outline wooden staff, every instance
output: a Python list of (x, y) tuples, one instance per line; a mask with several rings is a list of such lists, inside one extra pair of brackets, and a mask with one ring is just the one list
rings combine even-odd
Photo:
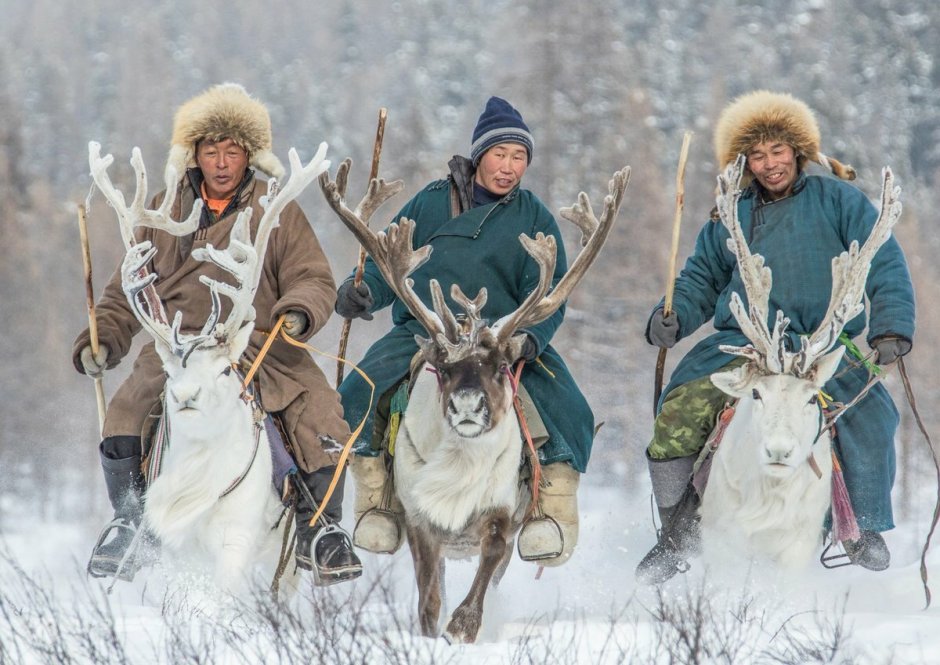
[[(692, 132), (686, 131), (683, 138), (676, 177), (676, 203), (672, 235), (672, 243), (667, 276), (665, 300), (663, 313), (664, 317), (671, 313), (672, 309), (676, 271), (681, 219), (684, 202), (684, 182), (685, 172)], [(653, 408), (655, 416), (659, 401), (662, 393), (664, 369), (667, 349), (663, 347), (659, 349), (655, 370), (654, 397)]]
[[(383, 107), (379, 109), (377, 129), (374, 144), (369, 182), (378, 177), (379, 164), (387, 115), (387, 109)], [(344, 319), (337, 356), (337, 374), (336, 383), (337, 389), (344, 378), (344, 361), (346, 354), (351, 325), (351, 319)], [(358, 287), (362, 282), (366, 257), (366, 250), (360, 246), (357, 268), (354, 277), (354, 287)]]
[[(86, 297), (89, 325), (90, 344), (93, 356), (97, 357), (99, 350), (99, 343), (92, 280), (92, 267), (87, 228), (86, 210), (84, 204), (78, 204), (78, 216), (83, 262)], [(99, 435), (103, 432), (106, 407), (102, 376), (94, 377), (99, 426)]]

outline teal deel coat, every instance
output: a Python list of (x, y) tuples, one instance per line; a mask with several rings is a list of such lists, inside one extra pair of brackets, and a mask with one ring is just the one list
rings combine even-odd
[[(565, 273), (567, 263), (560, 233), (553, 216), (534, 194), (518, 187), (497, 202), (476, 207), (451, 217), (451, 180), (437, 180), (426, 187), (400, 210), (394, 220), (406, 217), (415, 221), (414, 247), (429, 244), (433, 249), (429, 260), (412, 274), (416, 294), (430, 307), (430, 279), (437, 279), (453, 312), (463, 312), (449, 297), (451, 284), (458, 284), (471, 299), (484, 286), (488, 295), (482, 315), (491, 323), (517, 308), (538, 283), (539, 268), (520, 243), (518, 235), (542, 233), (556, 237), (558, 252), (553, 284)], [(593, 441), (594, 415), (564, 362), (549, 342), (564, 318), (564, 306), (545, 321), (525, 330), (535, 339), (540, 353), (537, 363), (527, 363), (521, 378), (548, 430), (549, 440), (538, 450), (542, 464), (567, 461), (579, 472), (585, 472)], [(375, 384), (375, 401), (408, 374), (410, 360), (419, 350), (413, 336), (428, 337), (427, 333), (389, 287), (370, 257), (365, 264), (364, 278), (375, 300), (372, 312), (391, 305), (393, 328), (369, 348), (359, 366)], [(370, 386), (356, 373), (350, 373), (339, 388), (347, 422), (354, 429), (365, 416), (366, 421), (355, 448), (358, 454), (370, 455), (375, 404), (369, 409)]]
[[(798, 348), (797, 336), (814, 333), (827, 309), (832, 286), (831, 261), (855, 240), (864, 243), (877, 217), (877, 210), (862, 192), (850, 184), (831, 177), (801, 174), (790, 197), (761, 205), (755, 184), (745, 191), (738, 205), (739, 220), (752, 253), (762, 255), (772, 271), (773, 282), (769, 305), (770, 327), (779, 308), (790, 320), (791, 348)], [(728, 306), (732, 292), (747, 300), (734, 257), (725, 242), (730, 235), (721, 223), (713, 220), (700, 231), (694, 251), (676, 282), (673, 308), (680, 324), (680, 337), (687, 336), (712, 318), (716, 332), (699, 342), (678, 364), (662, 397), (679, 385), (715, 372), (734, 357), (719, 351), (720, 344), (740, 346), (748, 344)], [(860, 528), (881, 531), (894, 527), (890, 496), (895, 474), (894, 436), (900, 417), (884, 385), (878, 383), (861, 402), (848, 409), (837, 425), (838, 447), (849, 492)], [(884, 335), (895, 335), (913, 341), (915, 314), (913, 288), (904, 255), (894, 236), (884, 244), (874, 258), (865, 289), (870, 303), (867, 337), (869, 343)], [(835, 376), (824, 388), (837, 401), (848, 402), (859, 393), (869, 378), (864, 366), (849, 371), (845, 360)], [(845, 326), (844, 332), (853, 339), (865, 329), (866, 317), (863, 312)]]

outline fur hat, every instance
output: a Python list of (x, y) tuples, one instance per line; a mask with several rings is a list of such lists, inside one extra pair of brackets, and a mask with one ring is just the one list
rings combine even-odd
[(179, 178), (189, 167), (196, 166), (195, 147), (200, 140), (218, 141), (227, 138), (231, 139), (248, 153), (250, 165), (271, 177), (282, 179), (285, 173), (284, 166), (272, 151), (272, 136), (270, 116), (264, 104), (248, 95), (244, 87), (235, 83), (223, 83), (212, 87), (182, 104), (175, 114), (167, 168), (174, 167)]
[(531, 163), (534, 146), (534, 140), (520, 113), (508, 102), (501, 98), (493, 96), (488, 100), (484, 109), (479, 118), (472, 136), (470, 158), (474, 166), (478, 165), (481, 158), (488, 148), (499, 143), (515, 143), (523, 145), (527, 149), (528, 157), (527, 163)]
[(722, 170), (740, 154), (746, 154), (756, 144), (770, 140), (780, 140), (792, 146), (797, 154), (800, 168), (805, 168), (807, 160), (820, 164), (842, 179), (853, 180), (856, 176), (855, 169), (820, 153), (820, 130), (811, 109), (803, 102), (786, 93), (776, 93), (765, 90), (758, 90), (739, 96), (724, 109), (718, 118), (714, 138), (714, 145), (719, 166)]

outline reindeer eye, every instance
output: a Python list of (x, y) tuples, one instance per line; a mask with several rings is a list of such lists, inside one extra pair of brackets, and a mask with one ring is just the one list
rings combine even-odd
[(818, 393), (814, 393), (811, 397), (808, 403), (811, 405), (817, 405), (819, 401), (819, 397)]
[(224, 370), (221, 373), (221, 375), (226, 376), (230, 376), (232, 371), (232, 367), (230, 366), (226, 366)]
[(752, 388), (752, 398), (757, 401), (761, 401), (761, 396), (759, 392), (756, 388)]

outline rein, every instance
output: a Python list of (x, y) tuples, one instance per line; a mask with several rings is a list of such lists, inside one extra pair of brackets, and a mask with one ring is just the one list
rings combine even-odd
[(538, 511), (539, 488), (541, 481), (541, 466), (527, 422), (518, 393), (518, 386), (525, 363), (525, 359), (520, 359), (516, 366), (515, 375), (507, 368), (507, 372), (513, 391), (513, 406), (515, 411), (526, 442), (528, 455), (532, 469), (532, 503), (530, 509), (530, 514)]
[[(370, 388), (370, 395), (368, 407), (364, 411), (365, 415), (352, 433), (342, 449), (336, 464), (336, 469), (325, 493), (309, 523), (312, 527), (321, 516), (341, 478), (353, 445), (358, 438), (364, 427), (372, 406), (376, 384), (358, 366), (347, 360), (322, 351), (310, 345), (293, 339), (282, 330), (279, 331), (282, 339), (293, 346), (317, 353), (323, 356), (348, 365), (363, 378)], [(278, 326), (276, 326), (269, 339), (273, 338)], [(278, 320), (278, 325), (283, 321), (283, 316)]]
[(925, 594), (925, 610), (929, 608), (931, 603), (931, 594), (928, 584), (928, 575), (926, 563), (926, 556), (933, 536), (940, 519), (940, 463), (930, 437), (917, 409), (916, 402), (903, 358), (898, 358), (897, 362), (902, 383), (913, 414), (916, 422), (927, 443), (931, 453), (931, 458), (934, 464), (937, 480), (937, 497), (935, 503), (931, 525), (925, 540), (920, 559), (920, 574)]

